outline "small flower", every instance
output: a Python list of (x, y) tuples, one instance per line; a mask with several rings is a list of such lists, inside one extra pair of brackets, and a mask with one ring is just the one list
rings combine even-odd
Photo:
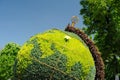
[(70, 40), (72, 38), (70, 36), (66, 35), (64, 38), (64, 39), (66, 42)]

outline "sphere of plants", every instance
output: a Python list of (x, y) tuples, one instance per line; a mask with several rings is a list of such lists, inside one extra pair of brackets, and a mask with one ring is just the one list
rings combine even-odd
[(94, 80), (95, 78), (96, 70), (94, 60), (88, 47), (80, 37), (79, 37), (75, 34), (70, 32), (58, 30), (59, 29), (53, 29), (37, 34), (33, 36), (23, 45), (18, 53), (14, 68), (15, 78), (15, 79), (24, 80)]

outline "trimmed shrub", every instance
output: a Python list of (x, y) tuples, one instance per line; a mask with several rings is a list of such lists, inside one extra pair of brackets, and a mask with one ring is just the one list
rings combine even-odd
[(82, 39), (76, 35), (76, 34), (56, 29), (52, 29), (43, 33), (37, 34), (31, 37), (22, 47), (18, 53), (14, 68), (14, 72), (15, 74), (14, 79), (23, 80), (94, 80), (96, 72), (94, 60), (89, 49)]

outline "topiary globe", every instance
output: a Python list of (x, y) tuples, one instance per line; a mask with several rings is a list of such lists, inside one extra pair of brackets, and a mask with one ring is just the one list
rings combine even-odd
[(96, 71), (94, 60), (91, 53), (89, 49), (82, 39), (75, 34), (70, 32), (58, 30), (59, 29), (52, 29), (43, 33), (37, 34), (33, 36), (23, 45), (21, 49), (18, 53), (14, 68), (15, 77), (13, 78), (20, 80), (93, 80), (95, 79)]

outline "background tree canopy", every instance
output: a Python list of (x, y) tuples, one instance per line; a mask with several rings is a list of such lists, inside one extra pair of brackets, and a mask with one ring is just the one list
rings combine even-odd
[(104, 59), (105, 66), (105, 70), (106, 80), (114, 80), (116, 74), (120, 74), (120, 68), (119, 70), (120, 62), (120, 42), (119, 44), (120, 38), (120, 9), (119, 4), (120, 6), (120, 1), (118, 0), (81, 0), (80, 3), (82, 5), (82, 9), (80, 10), (80, 14), (82, 14), (84, 19), (84, 23), (87, 27), (86, 29), (85, 27), (85, 32), (89, 35), (94, 35), (94, 39), (95, 43), (99, 48), (100, 52), (101, 50), (103, 61)]
[(11, 78), (12, 76), (13, 78), (13, 67), (14, 63), (17, 53), (20, 49), (20, 46), (18, 44), (14, 43), (9, 43), (6, 45), (5, 46), (1, 51), (0, 49), (0, 80), (7, 80)]

